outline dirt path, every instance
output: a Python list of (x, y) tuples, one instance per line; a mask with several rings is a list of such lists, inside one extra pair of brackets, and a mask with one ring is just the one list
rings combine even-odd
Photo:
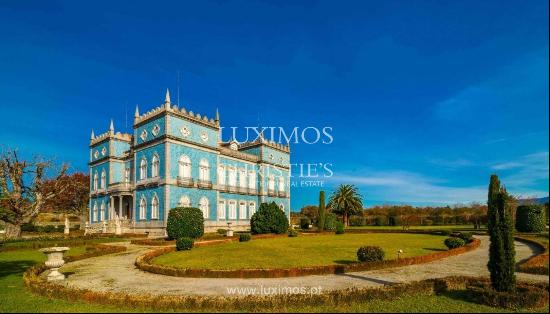
[[(69, 275), (66, 284), (73, 287), (85, 288), (94, 290), (133, 293), (203, 295), (231, 295), (288, 293), (288, 288), (293, 289), (301, 288), (308, 293), (317, 289), (323, 291), (356, 287), (372, 287), (454, 275), (477, 276), (488, 276), (487, 267), (489, 242), (487, 237), (481, 237), (481, 246), (476, 250), (430, 263), (380, 270), (350, 273), (338, 275), (328, 275), (282, 278), (268, 278), (246, 279), (185, 278), (166, 276), (149, 273), (138, 270), (134, 265), (135, 258), (149, 249), (144, 247), (126, 244), (129, 250), (123, 253), (87, 259), (67, 264), (61, 270)], [(535, 248), (520, 242), (516, 242), (516, 259), (520, 261), (538, 253)], [(549, 281), (548, 276), (517, 273), (518, 279), (530, 281)]]

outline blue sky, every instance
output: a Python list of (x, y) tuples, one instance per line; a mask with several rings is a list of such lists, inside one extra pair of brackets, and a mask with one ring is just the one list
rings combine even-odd
[[(28, 156), (38, 154), (69, 162), (75, 171), (86, 171), (90, 130), (105, 132), (112, 117), (117, 130), (129, 132), (136, 103), (145, 111), (160, 104), (168, 87), (177, 99), (177, 72), (180, 71), (180, 104), (211, 117), (219, 107), (222, 125), (239, 127), (261, 125), (286, 128), (332, 127), (332, 144), (292, 144), (292, 163), (331, 164), (333, 178), (321, 178), (327, 192), (340, 182), (357, 184), (368, 205), (384, 203), (443, 204), (485, 200), (489, 175), (495, 171), (513, 194), (524, 196), (546, 196), (548, 192), (548, 99), (548, 2), (544, 0), (518, 1), (176, 1), (140, 2), (20, 1), (2, 0), (0, 6), (0, 102), (2, 117), (0, 146), (15, 147)], [(292, 209), (317, 202), (318, 187), (301, 187), (299, 179), (292, 189)]]

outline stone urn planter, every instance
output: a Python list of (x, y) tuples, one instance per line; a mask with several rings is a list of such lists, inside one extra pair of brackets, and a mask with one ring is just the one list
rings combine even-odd
[(39, 251), (43, 252), (47, 256), (47, 260), (44, 264), (51, 270), (47, 277), (47, 281), (53, 281), (64, 280), (65, 276), (59, 272), (59, 268), (63, 266), (65, 262), (63, 258), (64, 253), (70, 249), (67, 247), (51, 247), (49, 248), (44, 248)]

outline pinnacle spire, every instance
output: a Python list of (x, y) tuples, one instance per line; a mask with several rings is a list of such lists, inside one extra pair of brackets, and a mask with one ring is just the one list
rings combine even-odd
[(139, 111), (138, 105), (136, 104), (135, 114), (134, 117), (137, 118), (140, 116)]
[(91, 139), (92, 141), (95, 137), (94, 131), (92, 128), (91, 133)]
[(215, 121), (219, 121), (220, 120), (218, 108), (216, 108), (215, 119)]
[(114, 123), (112, 118), (111, 120), (109, 130), (109, 131), (114, 132)]
[(169, 89), (167, 88), (165, 97), (165, 101), (163, 102), (168, 103), (172, 102), (170, 100), (170, 96)]

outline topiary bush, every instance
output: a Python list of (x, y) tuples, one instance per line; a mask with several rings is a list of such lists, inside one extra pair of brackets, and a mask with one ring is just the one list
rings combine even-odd
[(217, 229), (217, 233), (221, 235), (225, 235), (227, 234), (227, 230), (225, 229)]
[(344, 234), (345, 232), (344, 224), (342, 222), (338, 221), (336, 223), (336, 229), (335, 233), (338, 234)]
[(240, 234), (239, 235), (239, 242), (246, 242), (251, 240), (251, 234), (249, 233), (242, 233)]
[(377, 246), (363, 246), (358, 249), (357, 253), (357, 257), (360, 262), (372, 262), (383, 261), (384, 259), (385, 253), (382, 248), (381, 248)]
[(270, 203), (262, 203), (259, 208), (257, 212), (251, 217), (251, 230), (253, 234), (262, 234), (271, 233), (282, 234), (288, 231), (289, 225), (288, 219), (286, 215), (279, 207), (274, 201)]
[(300, 225), (301, 229), (305, 230), (309, 229), (310, 223), (311, 225), (311, 220), (309, 218), (305, 217), (304, 217), (300, 219)]
[(463, 239), (454, 237), (450, 237), (450, 238), (445, 239), (444, 243), (448, 248), (449, 249), (453, 249), (464, 246), (465, 245), (465, 241)]
[(545, 210), (544, 206), (540, 205), (521, 205), (517, 207), (516, 216), (515, 227), (517, 231), (522, 232), (527, 232), (532, 233), (545, 231), (546, 218), (545, 217)]
[(176, 247), (178, 251), (186, 250), (190, 250), (192, 249), (194, 245), (194, 241), (192, 238), (188, 237), (181, 237), (176, 240)]
[(178, 239), (183, 237), (187, 237), (195, 239), (204, 236), (204, 220), (202, 211), (200, 209), (191, 207), (177, 207), (170, 210), (168, 217), (167, 226), (166, 231), (169, 239)]
[(358, 216), (352, 216), (351, 218), (350, 216), (349, 225), (352, 226), (365, 226), (367, 225), (367, 221), (366, 217)]
[(473, 234), (470, 232), (460, 232), (458, 236), (460, 238), (466, 242), (464, 243), (469, 243), (473, 241)]
[(332, 213), (327, 213), (325, 217), (325, 230), (334, 231), (336, 228), (337, 218), (336, 214)]

